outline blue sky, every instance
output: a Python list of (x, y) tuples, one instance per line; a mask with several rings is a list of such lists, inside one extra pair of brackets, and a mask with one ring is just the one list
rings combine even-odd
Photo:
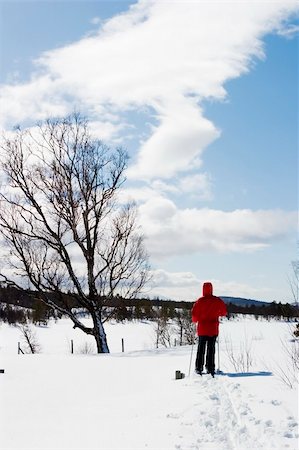
[[(216, 178), (221, 178), (222, 169), (233, 173), (232, 183), (228, 183), (231, 197), (235, 199), (228, 207), (237, 207), (242, 203), (244, 207), (255, 208), (262, 207), (275, 208), (283, 206), (288, 209), (296, 208), (297, 202), (297, 191), (296, 187), (297, 173), (297, 117), (298, 97), (297, 93), (298, 75), (298, 39), (287, 40), (277, 36), (270, 36), (265, 39), (266, 60), (257, 63), (252, 71), (247, 75), (228, 83), (229, 100), (221, 105), (215, 103), (206, 105), (206, 115), (214, 121), (223, 131), (222, 137), (209, 147), (205, 161), (216, 168)], [(217, 200), (223, 204), (225, 199), (220, 190), (217, 194)], [(236, 192), (236, 182), (241, 186), (241, 190)], [(230, 158), (225, 157), (230, 153)]]
[(291, 273), (290, 264), (296, 257), (297, 218), (298, 79), (298, 4), (294, 1), (254, 3), (239, 1), (231, 3), (221, 0), (216, 4), (203, 2), (129, 1), (0, 2), (1, 22), (0, 98), (1, 104), (0, 123), (1, 129), (9, 129), (17, 123), (28, 127), (50, 115), (64, 115), (78, 108), (90, 118), (95, 134), (113, 145), (121, 144), (128, 149), (131, 159), (126, 188), (123, 192), (123, 199), (134, 198), (137, 202), (154, 273), (154, 283), (150, 293), (178, 299), (192, 300), (200, 294), (202, 281), (213, 280), (217, 294), (281, 301), (292, 300), (287, 276)]

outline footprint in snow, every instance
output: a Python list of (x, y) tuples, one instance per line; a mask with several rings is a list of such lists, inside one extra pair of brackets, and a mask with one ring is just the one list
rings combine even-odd
[(238, 383), (234, 384), (233, 384), (229, 386), (229, 390), (232, 391), (239, 390), (240, 388), (240, 384)]
[(208, 420), (207, 421), (206, 420), (204, 424), (207, 428), (208, 427), (214, 426), (213, 425), (212, 421)]
[(272, 400), (271, 403), (272, 404), (276, 406), (280, 406), (281, 405), (281, 401), (276, 400)]
[(285, 432), (283, 435), (284, 437), (289, 438), (293, 438), (296, 436), (294, 434), (288, 431), (289, 432)]
[(291, 420), (288, 424), (288, 428), (290, 429), (284, 433), (284, 437), (290, 438), (294, 438), (298, 439), (298, 435), (299, 436), (297, 431), (298, 423), (292, 419)]

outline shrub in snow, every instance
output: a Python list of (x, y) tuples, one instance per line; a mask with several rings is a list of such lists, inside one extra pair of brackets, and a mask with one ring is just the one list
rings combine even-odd
[(22, 334), (22, 351), (25, 353), (33, 353), (31, 354), (39, 353), (41, 350), (40, 344), (39, 344), (37, 339), (36, 334), (32, 328), (27, 324), (22, 324), (18, 326)]
[(176, 334), (179, 339), (179, 345), (190, 345), (194, 343), (195, 339), (195, 328), (191, 320), (190, 310), (180, 310), (179, 312), (178, 310), (175, 320), (176, 325), (175, 332)]
[(253, 364), (252, 347), (252, 342), (248, 342), (246, 338), (244, 342), (240, 342), (238, 349), (234, 347), (230, 338), (230, 340), (226, 338), (225, 341), (226, 353), (230, 362), (237, 373), (244, 373), (249, 372)]
[[(283, 364), (279, 363), (276, 363), (275, 371), (280, 380), (290, 388), (292, 389), (297, 386), (298, 382), (299, 366), (299, 340), (293, 338), (282, 341), (282, 345), (283, 351), (285, 355), (285, 361)], [(291, 332), (291, 336), (293, 335), (297, 336), (295, 333), (299, 331), (298, 325), (297, 323), (295, 331)]]
[(84, 342), (78, 349), (77, 353), (82, 354), (91, 354), (95, 353), (95, 349), (93, 344), (89, 342)]
[(165, 347), (171, 347), (173, 342), (174, 342), (174, 333), (172, 324), (163, 317), (158, 317), (155, 322), (154, 327), (155, 338), (156, 348), (158, 348), (160, 344), (161, 345)]

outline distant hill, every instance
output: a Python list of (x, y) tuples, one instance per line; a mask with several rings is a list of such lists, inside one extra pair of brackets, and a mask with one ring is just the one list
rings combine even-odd
[[(225, 296), (220, 295), (219, 297), (227, 304), (231, 303), (237, 306), (248, 307), (253, 305), (259, 307), (266, 306), (270, 306), (271, 302), (262, 301), (253, 299), (248, 299), (239, 297), (235, 297)], [(161, 295), (152, 298), (150, 299), (153, 301), (158, 300), (162, 302), (169, 302), (174, 304), (175, 306), (178, 302), (179, 303), (193, 304), (196, 300), (197, 299), (186, 301), (173, 300), (168, 297)]]
[[(249, 299), (245, 298), (237, 297), (224, 296), (220, 295), (219, 297), (227, 304), (231, 303), (238, 306), (242, 306), (244, 307), (253, 305), (259, 307), (266, 306), (270, 306), (271, 302), (262, 301), (253, 299)], [(172, 302), (175, 304), (179, 302), (178, 300), (173, 300), (168, 297), (158, 295), (160, 296), (156, 297), (155, 297), (150, 300), (158, 299), (162, 301), (163, 302)], [(192, 303), (192, 304), (197, 300), (195, 299), (191, 301), (182, 301), (182, 303)]]
[(231, 303), (238, 306), (244, 306), (244, 307), (253, 305), (258, 307), (265, 306), (269, 306), (270, 304), (270, 302), (261, 301), (236, 297), (220, 296), (221, 299), (227, 304)]

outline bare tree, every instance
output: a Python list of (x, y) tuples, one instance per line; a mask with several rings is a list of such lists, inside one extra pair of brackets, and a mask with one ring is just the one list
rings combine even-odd
[(249, 372), (250, 368), (253, 366), (254, 362), (252, 354), (252, 341), (248, 342), (246, 335), (245, 337), (245, 341), (241, 343), (238, 350), (234, 349), (233, 344), (231, 338), (228, 342), (228, 339), (225, 340), (226, 347), (226, 351), (228, 358), (230, 362), (233, 366), (236, 372)]
[(171, 347), (173, 342), (173, 327), (171, 323), (164, 317), (160, 315), (157, 315), (156, 320), (154, 326), (154, 332), (156, 348), (158, 348), (159, 344), (165, 347)]
[(39, 353), (41, 350), (40, 344), (39, 344), (35, 333), (32, 327), (31, 327), (26, 323), (22, 324), (18, 326), (21, 331), (23, 340), (25, 347), (25, 352), (28, 353), (33, 353), (31, 354)]
[[(17, 286), (23, 286), (18, 277), (24, 278), (29, 281), (29, 288), (37, 291), (41, 300), (61, 314), (67, 315), (77, 327), (87, 334), (95, 336), (98, 353), (109, 352), (106, 336), (103, 324), (113, 313), (111, 303), (115, 297), (132, 298), (142, 289), (148, 279), (148, 264), (142, 236), (137, 228), (136, 209), (132, 204), (121, 206), (117, 201), (117, 193), (125, 180), (124, 173), (127, 163), (127, 153), (121, 148), (113, 150), (91, 137), (87, 121), (77, 113), (63, 119), (50, 119), (39, 125), (32, 131), (18, 129), (12, 136), (4, 138), (2, 145), (1, 165), (4, 176), (4, 185), (0, 195), (0, 230), (10, 250), (9, 258), (13, 271), (13, 276), (2, 270), (2, 279)], [(85, 308), (92, 317), (93, 327), (85, 326), (76, 315), (74, 305)]]
[(187, 345), (194, 344), (196, 338), (195, 333), (195, 328), (193, 323), (191, 322), (190, 317), (190, 310), (186, 310), (185, 309), (178, 311), (175, 320), (177, 326), (176, 329), (176, 333), (179, 339), (179, 345)]
[(288, 278), (291, 291), (294, 302), (297, 307), (298, 307), (299, 303), (299, 261), (298, 259), (291, 262), (291, 266), (292, 270), (291, 269), (291, 274)]

